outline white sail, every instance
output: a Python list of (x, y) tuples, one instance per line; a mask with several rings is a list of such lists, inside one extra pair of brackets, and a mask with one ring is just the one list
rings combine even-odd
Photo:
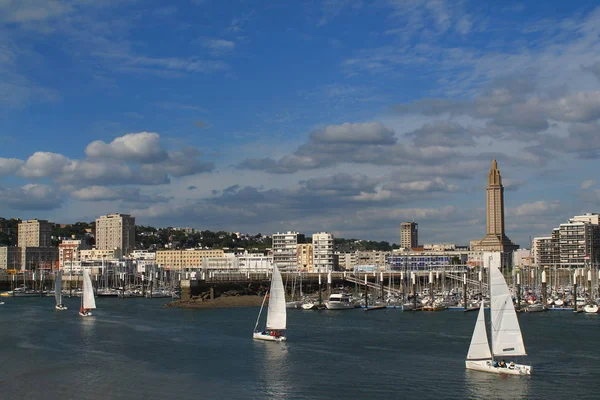
[(93, 288), (89, 272), (87, 269), (83, 269), (83, 309), (95, 309), (96, 307), (94, 295)]
[(491, 359), (492, 357), (488, 340), (485, 322), (484, 305), (482, 300), (478, 315), (477, 320), (473, 334), (467, 357), (467, 360), (474, 360)]
[(492, 333), (491, 337), (492, 345), (492, 352), (494, 356), (522, 356), (526, 355), (525, 348), (517, 316), (509, 289), (500, 269), (501, 264), (500, 259), (500, 253), (484, 253), (484, 257), (489, 257), (490, 265), (490, 284), (491, 302), (490, 306), (491, 314), (491, 323)]
[(276, 265), (274, 265), (273, 269), (270, 292), (266, 325), (266, 329), (272, 329), (281, 330), (286, 329), (286, 318), (285, 295), (284, 286), (280, 272)]
[(56, 305), (62, 304), (62, 270), (59, 270), (55, 281), (55, 295)]

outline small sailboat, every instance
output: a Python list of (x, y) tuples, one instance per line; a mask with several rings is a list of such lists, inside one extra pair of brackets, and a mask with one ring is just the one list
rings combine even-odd
[(502, 359), (499, 363), (495, 358), (504, 357), (525, 356), (526, 352), (517, 316), (508, 287), (500, 269), (500, 253), (494, 253), (490, 259), (490, 302), (491, 338), (492, 346), (489, 345), (485, 321), (485, 313), (482, 301), (466, 361), (466, 368), (491, 373), (517, 375), (531, 375), (532, 367), (528, 365), (516, 364), (513, 360), (508, 364)]
[(93, 315), (90, 310), (96, 308), (95, 300), (94, 295), (93, 288), (89, 272), (87, 269), (83, 269), (83, 285), (82, 304), (79, 313), (79, 315), (84, 317)]
[(62, 302), (62, 270), (59, 270), (55, 281), (55, 298), (56, 302), (55, 309), (58, 310), (67, 310), (67, 308)]
[[(280, 271), (274, 264), (272, 274), (270, 290), (264, 297), (255, 326), (253, 336), (254, 339), (279, 342), (287, 340), (285, 334), (287, 318), (284, 287)], [(269, 297), (265, 329), (262, 331), (258, 331), (258, 327), (262, 311), (267, 297)]]

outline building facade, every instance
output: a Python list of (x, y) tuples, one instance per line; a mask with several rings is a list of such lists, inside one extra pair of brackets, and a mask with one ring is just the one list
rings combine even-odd
[(19, 247), (13, 246), (2, 246), (0, 249), (0, 270), (21, 270), (21, 252)]
[(96, 249), (101, 250), (120, 249), (123, 255), (128, 255), (135, 249), (135, 218), (127, 214), (112, 213), (104, 216), (100, 216), (96, 221), (96, 231), (95, 235), (96, 241)]
[(297, 252), (296, 250), (297, 258), (297, 265), (299, 270), (305, 272), (313, 272), (314, 267), (313, 248), (313, 244), (308, 244), (297, 244)]
[(418, 224), (414, 222), (403, 222), (400, 229), (401, 231), (401, 244), (400, 244), (402, 248), (410, 250), (414, 248), (418, 247)]
[(77, 261), (81, 261), (80, 251), (85, 250), (91, 248), (86, 243), (81, 240), (62, 240), (58, 247), (58, 254), (59, 268), (63, 270), (67, 263), (72, 263)]
[(223, 249), (205, 250), (207, 249), (187, 249), (183, 250), (160, 250), (156, 251), (156, 266), (170, 270), (193, 269), (198, 269), (202, 267), (204, 258), (222, 258), (226, 255)]
[(49, 247), (53, 245), (51, 240), (53, 224), (45, 220), (32, 219), (32, 220), (23, 221), (18, 224), (18, 247), (24, 248), (27, 247)]
[(272, 250), (273, 262), (280, 270), (287, 271), (285, 270), (291, 271), (296, 270), (298, 266), (297, 261), (297, 245), (300, 243), (304, 243), (305, 237), (304, 235), (297, 232), (288, 232), (284, 233), (274, 233), (272, 236)]
[(58, 267), (58, 248), (54, 247), (20, 247), (21, 255), (21, 270), (30, 270), (45, 269), (50, 270)]
[(314, 272), (330, 272), (334, 270), (334, 239), (333, 234), (325, 232), (312, 234), (312, 240), (314, 263)]

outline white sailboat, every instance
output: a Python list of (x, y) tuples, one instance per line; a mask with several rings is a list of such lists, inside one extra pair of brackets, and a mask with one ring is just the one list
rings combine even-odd
[(94, 295), (93, 288), (89, 272), (87, 269), (83, 269), (83, 285), (82, 304), (79, 313), (80, 316), (91, 316), (92, 314), (90, 310), (96, 308), (95, 300)]
[(67, 310), (67, 308), (62, 302), (62, 270), (59, 270), (55, 280), (55, 298), (56, 302), (55, 309), (58, 310)]
[[(253, 337), (254, 339), (279, 342), (287, 340), (285, 334), (287, 317), (286, 308), (284, 287), (280, 271), (274, 264), (271, 282), (270, 291), (266, 294), (260, 309), (254, 330)], [(262, 331), (258, 331), (258, 327), (261, 315), (267, 295), (269, 298), (265, 329)]]
[(526, 352), (517, 316), (507, 284), (500, 270), (500, 253), (494, 253), (490, 256), (488, 252), (490, 263), (490, 296), (491, 341), (492, 345), (490, 349), (486, 328), (484, 306), (480, 308), (466, 361), (466, 368), (480, 371), (500, 374), (523, 375), (531, 375), (532, 367), (528, 365), (516, 364), (513, 360), (507, 364), (504, 360), (499, 362), (495, 359), (503, 357), (526, 356)]

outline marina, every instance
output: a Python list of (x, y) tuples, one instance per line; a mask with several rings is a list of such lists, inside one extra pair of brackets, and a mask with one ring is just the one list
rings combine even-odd
[[(167, 398), (292, 399), (318, 400), (335, 398), (356, 399), (384, 399), (416, 396), (420, 399), (458, 398), (481, 399), (497, 398), (500, 392), (505, 399), (596, 398), (597, 383), (600, 379), (600, 365), (593, 350), (599, 321), (598, 315), (551, 313), (521, 313), (519, 319), (529, 355), (527, 359), (535, 368), (535, 375), (506, 377), (465, 370), (464, 362), (478, 313), (468, 312), (410, 313), (387, 309), (371, 313), (360, 310), (308, 312), (298, 310), (288, 313), (288, 342), (270, 343), (254, 340), (250, 337), (259, 307), (195, 310), (164, 308), (167, 299), (148, 300), (140, 297), (123, 302), (116, 298), (98, 298), (94, 317), (81, 318), (76, 315), (81, 300), (74, 298), (63, 299), (69, 311), (55, 313), (53, 298), (7, 298), (0, 313), (0, 323), (11, 328), (0, 331), (0, 339), (5, 345), (0, 353), (7, 366), (3, 370), (3, 399), (43, 398), (44, 392), (60, 393), (61, 399), (163, 399)], [(85, 379), (86, 385), (73, 385), (75, 377)], [(36, 385), (23, 384), (31, 377), (35, 377)]]

